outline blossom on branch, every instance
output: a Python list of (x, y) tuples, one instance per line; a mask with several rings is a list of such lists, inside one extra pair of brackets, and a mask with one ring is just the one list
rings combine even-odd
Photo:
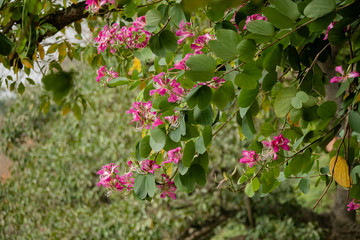
[(108, 70), (106, 66), (104, 66), (100, 68), (97, 72), (98, 75), (96, 79), (97, 79), (97, 82), (100, 82), (100, 79), (103, 77), (108, 77), (104, 82), (105, 87), (106, 85), (106, 83), (115, 78), (119, 77), (119, 74), (116, 72), (112, 70)]
[(133, 120), (129, 123), (136, 122), (139, 124), (138, 128), (140, 129), (144, 127), (147, 129), (153, 128), (162, 124), (164, 124), (157, 115), (157, 112), (153, 111), (151, 111), (152, 105), (151, 101), (147, 101), (149, 102), (137, 102), (133, 103), (133, 106), (125, 113), (130, 114), (134, 115), (133, 116)]
[(194, 34), (190, 32), (189, 28), (191, 25), (191, 23), (189, 22), (185, 22), (182, 20), (179, 25), (179, 29), (176, 33), (176, 36), (180, 36), (183, 37), (176, 42), (179, 44), (181, 44), (186, 38), (194, 36)]
[(109, 3), (115, 5), (115, 0), (87, 0), (85, 4), (87, 5), (85, 9), (91, 11), (89, 12), (95, 13), (99, 11), (99, 9), (107, 3)]
[(279, 136), (275, 136), (274, 139), (269, 142), (267, 141), (262, 141), (262, 142), (266, 148), (264, 152), (263, 153), (263, 157), (266, 158), (271, 157), (274, 159), (272, 160), (277, 160), (277, 156), (278, 157), (276, 153), (280, 151), (280, 148), (284, 149), (285, 151), (289, 151), (290, 149), (290, 147), (288, 145), (289, 141), (286, 137), (285, 139), (281, 133)]
[(347, 211), (356, 210), (360, 208), (360, 204), (358, 203), (353, 202), (356, 200), (354, 199), (346, 206), (348, 207)]
[(268, 21), (268, 19), (260, 14), (254, 14), (250, 16), (247, 16), (247, 18), (245, 22), (245, 24), (243, 28), (243, 30), (244, 30), (248, 29), (246, 28), (248, 23), (255, 20), (263, 20)]
[(177, 102), (182, 97), (184, 93), (184, 89), (181, 87), (180, 83), (177, 82), (175, 78), (173, 79), (166, 78), (164, 72), (154, 76), (153, 78), (155, 90), (150, 90), (149, 95), (150, 93), (150, 97), (156, 93), (164, 97), (165, 93), (169, 93), (170, 97), (168, 98), (168, 102)]
[(160, 196), (161, 198), (165, 198), (167, 196), (175, 200), (176, 199), (176, 195), (175, 192), (177, 188), (174, 183), (174, 181), (171, 181), (169, 177), (164, 174), (162, 174), (163, 180), (164, 180), (164, 184), (160, 185), (157, 185), (158, 187), (162, 192)]
[(243, 153), (243, 158), (240, 159), (239, 162), (244, 164), (248, 164), (248, 165), (251, 169), (255, 164), (257, 161), (258, 155), (255, 151), (251, 151), (243, 150), (242, 155)]
[(181, 152), (181, 147), (177, 147), (179, 148), (173, 149), (168, 151), (167, 156), (167, 160), (163, 161), (163, 164), (168, 163), (174, 162), (174, 163), (178, 164), (181, 159), (182, 159), (183, 155)]
[(156, 164), (156, 161), (147, 159), (141, 162), (141, 170), (142, 170), (146, 173), (150, 173), (154, 174), (154, 172), (155, 170), (160, 168), (160, 166)]
[(328, 34), (331, 29), (335, 26), (336, 22), (335, 20), (334, 22), (332, 22), (329, 24), (325, 33), (325, 35), (323, 39), (323, 40), (327, 40), (328, 38)]
[(359, 72), (353, 71), (348, 74), (345, 74), (343, 69), (342, 66), (337, 66), (335, 69), (335, 71), (341, 74), (343, 76), (337, 76), (333, 77), (330, 81), (332, 83), (344, 82), (345, 81), (349, 78), (355, 78), (360, 76)]
[(202, 51), (201, 51), (206, 44), (211, 40), (215, 40), (215, 36), (209, 34), (209, 33), (205, 33), (207, 34), (201, 35), (196, 39), (194, 44), (191, 44), (191, 49), (195, 50), (194, 54), (202, 54)]

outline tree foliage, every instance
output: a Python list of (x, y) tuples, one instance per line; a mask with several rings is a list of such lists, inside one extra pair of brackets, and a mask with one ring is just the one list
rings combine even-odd
[[(120, 87), (138, 91), (138, 95), (128, 112), (138, 128), (142, 130), (142, 137), (134, 146), (134, 158), (130, 159), (129, 167), (113, 168), (109, 165), (102, 167), (100, 184), (114, 191), (132, 192), (135, 198), (150, 200), (157, 195), (173, 197), (175, 189), (188, 193), (206, 184), (212, 157), (209, 153), (213, 141), (228, 123), (235, 122), (243, 144), (238, 153), (241, 162), (233, 161), (233, 171), (223, 172), (224, 177), (219, 186), (234, 192), (243, 191), (250, 197), (257, 195), (264, 196), (275, 190), (281, 183), (295, 177), (298, 181), (298, 190), (306, 194), (313, 187), (325, 187), (324, 193), (316, 203), (315, 207), (334, 181), (340, 184), (346, 180), (351, 199), (359, 199), (359, 183), (356, 178), (359, 161), (359, 68), (359, 15), (360, 3), (356, 1), (315, 0), (309, 1), (276, 0), (266, 1), (104, 1), (94, 1), (67, 3), (62, 6), (46, 1), (29, 1), (20, 2), (1, 1), (0, 5), (3, 31), (0, 36), (2, 50), (0, 59), (4, 66), (16, 73), (22, 70), (29, 75), (38, 61), (45, 59), (44, 39), (66, 29), (74, 28), (77, 39), (82, 37), (82, 19), (87, 17), (87, 25), (95, 38), (94, 43), (86, 46), (70, 42), (62, 34), (45, 52), (50, 55), (56, 53), (41, 70), (45, 73), (43, 84), (49, 94), (42, 97), (41, 109), (46, 115), (52, 101), (61, 106), (64, 114), (71, 110), (78, 119), (82, 118), (81, 105), (84, 111), (91, 100), (72, 87), (72, 77), (69, 72), (66, 78), (59, 64), (67, 57), (85, 62), (98, 69), (98, 79), (104, 87)], [(339, 135), (328, 155), (328, 159), (336, 157), (331, 165), (320, 163), (318, 155), (325, 153), (325, 147)], [(24, 91), (24, 84), (8, 76), (1, 79), (12, 89), (16, 88), (20, 94)], [(316, 186), (310, 185), (310, 178), (317, 178)]]

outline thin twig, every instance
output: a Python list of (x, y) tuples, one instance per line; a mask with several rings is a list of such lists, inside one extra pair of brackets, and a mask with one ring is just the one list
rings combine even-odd
[(306, 69), (304, 74), (297, 87), (298, 90), (299, 88), (307, 75), (309, 72), (314, 66), (317, 61), (317, 60), (323, 51), (329, 46), (330, 46), (330, 41), (325, 47), (318, 52), (314, 59), (309, 68)]

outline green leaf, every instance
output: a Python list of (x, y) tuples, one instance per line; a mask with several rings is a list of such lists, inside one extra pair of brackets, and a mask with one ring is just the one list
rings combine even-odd
[(145, 16), (146, 24), (148, 26), (153, 27), (158, 26), (161, 21), (163, 17), (160, 11), (156, 9), (152, 9), (148, 11)]
[(195, 143), (192, 141), (188, 141), (185, 146), (184, 149), (182, 162), (183, 166), (187, 167), (191, 167), (190, 166), (195, 154)]
[(305, 7), (304, 11), (304, 15), (309, 18), (319, 18), (328, 14), (332, 12), (336, 9), (336, 4), (335, 0), (313, 0)]
[(250, 90), (256, 88), (258, 85), (258, 80), (262, 77), (262, 73), (260, 69), (257, 67), (255, 62), (248, 62), (250, 63), (246, 63), (243, 67), (243, 72), (237, 75), (235, 79), (235, 84), (241, 88), (244, 89)]
[(262, 9), (263, 15), (272, 23), (278, 28), (280, 29), (284, 29), (291, 28), (295, 23), (289, 18), (280, 12), (276, 9), (272, 7), (266, 7)]
[(166, 143), (166, 136), (163, 130), (158, 127), (153, 128), (155, 129), (150, 129), (150, 145), (152, 149), (156, 152), (158, 152), (163, 149)]
[(237, 33), (232, 30), (224, 29), (220, 29), (216, 31), (216, 35), (217, 39), (215, 40), (210, 40), (208, 44), (210, 48), (215, 54), (215, 55), (224, 60), (227, 61), (234, 59), (236, 57), (237, 53), (235, 49), (239, 43), (239, 36)]
[(205, 109), (210, 105), (212, 97), (212, 92), (210, 88), (211, 87), (205, 86), (201, 86), (199, 90), (198, 89), (196, 96), (197, 94), (197, 104), (200, 110), (204, 110)]
[(310, 188), (310, 181), (309, 176), (306, 178), (301, 179), (298, 185), (299, 189), (305, 194), (307, 194), (309, 192)]
[(24, 93), (25, 89), (25, 87), (23, 83), (21, 82), (20, 82), (17, 89), (18, 93), (21, 95)]
[(254, 196), (255, 193), (253, 189), (253, 182), (249, 182), (246, 186), (245, 189), (245, 193), (249, 198), (250, 196), (250, 198)]
[(134, 183), (134, 193), (141, 199), (145, 199), (147, 195), (147, 175), (139, 174), (135, 176)]
[(354, 184), (357, 184), (358, 183), (358, 179), (357, 181), (358, 177), (360, 180), (360, 165), (358, 165), (352, 169), (351, 172), (351, 177), (353, 181)]
[(12, 47), (12, 43), (4, 34), (0, 32), (0, 54), (6, 56), (10, 54)]
[(277, 80), (277, 73), (276, 71), (272, 71), (268, 73), (264, 78), (262, 84), (262, 90), (265, 91), (270, 91), (275, 84), (276, 84)]
[(349, 115), (349, 124), (352, 129), (356, 132), (360, 133), (360, 116), (359, 112), (357, 112), (353, 110), (352, 110)]
[(260, 132), (264, 137), (268, 137), (275, 131), (273, 126), (274, 125), (268, 122), (265, 122), (261, 125)]
[(185, 23), (186, 19), (186, 18), (183, 10), (181, 5), (177, 3), (173, 4), (175, 5), (170, 6), (169, 10), (169, 14), (171, 18), (171, 21), (177, 26), (181, 23), (182, 19)]
[(252, 182), (253, 190), (255, 193), (258, 189), (259, 191), (260, 185), (260, 183), (257, 177), (255, 177)]
[(204, 169), (203, 169), (201, 165), (197, 164), (193, 164), (192, 166), (191, 164), (190, 170), (189, 168), (190, 173), (193, 177), (196, 183), (200, 185), (201, 186), (205, 186), (206, 184), (206, 173)]
[(262, 20), (255, 20), (253, 21), (252, 21), (247, 24), (247, 30), (250, 32), (263, 36), (273, 36), (274, 34), (274, 26), (269, 22)]
[(322, 118), (324, 119), (331, 118), (335, 115), (337, 109), (337, 105), (335, 101), (327, 101), (323, 103), (322, 103), (317, 110), (318, 115)]
[(185, 76), (195, 82), (205, 82), (211, 80), (214, 76), (214, 72), (216, 68), (216, 60), (210, 56), (201, 54), (202, 55), (198, 55), (192, 56), (186, 61), (186, 65), (191, 69), (187, 71), (186, 70)]
[(174, 179), (175, 184), (180, 190), (184, 192), (189, 193), (193, 192), (195, 188), (196, 182), (192, 175), (191, 175), (189, 171), (187, 171), (187, 173), (183, 175), (177, 174)]
[(152, 148), (150, 146), (150, 136), (146, 135), (148, 136), (146, 136), (140, 141), (139, 146), (140, 156), (143, 158), (147, 158), (151, 152), (152, 150)]
[(214, 119), (214, 113), (212, 108), (210, 104), (205, 110), (201, 110), (197, 107), (194, 108), (194, 119), (197, 123), (205, 126), (210, 125), (213, 123)]
[(236, 52), (237, 51), (239, 55), (238, 58), (242, 61), (250, 61), (254, 58), (257, 48), (256, 50), (256, 45), (254, 41), (253, 40), (245, 39), (241, 41), (236, 48)]
[(159, 34), (161, 35), (154, 35), (150, 38), (149, 43), (150, 48), (153, 53), (161, 57), (166, 57), (168, 51), (169, 52), (174, 52), (176, 51), (178, 46), (176, 37), (174, 33), (168, 30), (164, 30)]
[(300, 12), (298, 11), (298, 7), (296, 3), (290, 0), (270, 0), (271, 3), (275, 8), (277, 10), (284, 15), (293, 21), (298, 19), (300, 16)]
[(131, 1), (127, 3), (124, 8), (124, 12), (126, 17), (128, 18), (132, 18), (136, 12), (136, 7), (133, 1)]
[(77, 119), (78, 120), (80, 121), (81, 119), (81, 109), (77, 103), (75, 102), (72, 108), (73, 113)]
[(239, 107), (244, 108), (251, 106), (251, 105), (254, 101), (259, 92), (259, 85), (257, 85), (257, 87), (253, 89), (249, 90), (245, 89), (241, 89), (240, 94), (239, 92), (238, 105)]
[(228, 104), (234, 100), (235, 94), (234, 86), (232, 82), (233, 81), (226, 81), (220, 88), (216, 89), (213, 95), (212, 100), (215, 105), (220, 109), (222, 110), (225, 109)]
[(276, 70), (276, 66), (279, 65), (280, 65), (282, 54), (282, 45), (278, 44), (277, 46), (273, 48), (273, 51), (269, 50), (265, 56), (263, 63), (264, 68), (269, 72), (272, 72)]
[(292, 98), (296, 96), (296, 92), (297, 92), (296, 88), (292, 87), (288, 87), (290, 88), (284, 88), (280, 90), (276, 98), (274, 103), (275, 113), (278, 117), (284, 117), (292, 108), (291, 102)]
[(113, 79), (106, 84), (107, 86), (113, 88), (111, 87), (115, 87), (128, 84), (131, 81), (126, 80), (128, 79), (124, 77), (121, 77)]
[(146, 177), (146, 188), (147, 194), (151, 197), (153, 197), (155, 193), (156, 189), (156, 187), (155, 178), (153, 174), (147, 174)]

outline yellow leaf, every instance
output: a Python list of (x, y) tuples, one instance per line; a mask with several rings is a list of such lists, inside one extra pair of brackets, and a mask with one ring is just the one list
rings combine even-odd
[(59, 46), (58, 50), (59, 54), (59, 60), (57, 60), (61, 63), (62, 63), (66, 56), (66, 43), (64, 42), (62, 42)]
[(29, 68), (33, 68), (32, 62), (28, 59), (27, 58), (23, 58), (22, 60), (21, 58), (21, 61), (25, 67)]
[(141, 61), (139, 59), (135, 58), (134, 58), (132, 67), (130, 68), (129, 72), (133, 72), (131, 71), (136, 70), (140, 73), (141, 71)]
[(62, 115), (64, 116), (68, 114), (71, 110), (71, 104), (72, 103), (68, 102), (63, 106), (62, 111)]
[(44, 58), (44, 49), (42, 45), (40, 44), (38, 44), (38, 50), (41, 60), (45, 59)]
[(170, 178), (171, 176), (172, 170), (172, 166), (171, 166), (166, 169), (166, 173)]
[[(345, 188), (349, 188), (352, 184), (352, 183), (353, 182), (351, 177), (349, 174), (349, 168), (347, 162), (343, 157), (339, 156), (338, 157), (336, 162), (336, 166), (335, 163), (336, 157), (335, 155), (331, 160), (329, 166), (330, 172), (333, 176), (334, 180), (341, 186)], [(335, 169), (334, 170), (334, 165), (335, 165)]]
[(360, 94), (359, 92), (355, 100), (355, 104), (359, 102), (360, 100)]
[(53, 53), (58, 49), (59, 45), (58, 44), (54, 44), (50, 46), (47, 51), (47, 54), (49, 54)]

